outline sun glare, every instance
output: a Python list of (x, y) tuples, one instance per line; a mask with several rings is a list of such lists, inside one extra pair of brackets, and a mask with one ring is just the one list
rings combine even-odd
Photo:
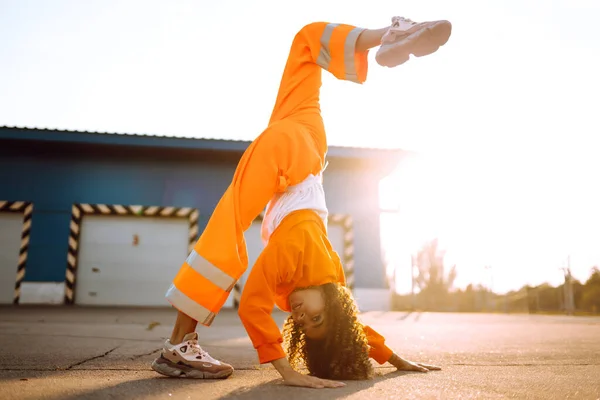
[(388, 278), (395, 281), (397, 292), (405, 292), (410, 289), (410, 271), (411, 255), (415, 254), (423, 244), (435, 238), (439, 240), (440, 248), (446, 252), (446, 264), (449, 269), (455, 263), (459, 272), (456, 282), (457, 286), (463, 287), (470, 283), (481, 283), (487, 281), (489, 273), (484, 267), (488, 261), (485, 255), (488, 250), (485, 243), (473, 243), (474, 231), (480, 223), (477, 219), (478, 211), (464, 199), (469, 197), (470, 184), (467, 177), (458, 170), (456, 166), (439, 158), (421, 156), (412, 158), (404, 162), (390, 175), (382, 180), (380, 187), (381, 226), (382, 248), (387, 269)]

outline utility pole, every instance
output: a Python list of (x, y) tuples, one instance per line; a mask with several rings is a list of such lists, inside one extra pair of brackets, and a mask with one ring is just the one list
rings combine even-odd
[(572, 277), (570, 261), (571, 261), (571, 257), (569, 254), (567, 264), (567, 273), (568, 281), (567, 285), (568, 289), (568, 311), (569, 315), (573, 315), (575, 310), (574, 298), (573, 287), (573, 277)]
[(491, 265), (487, 265), (483, 268), (488, 271), (489, 271), (490, 275), (490, 284), (488, 292), (488, 302), (487, 300), (488, 305), (491, 309), (495, 309), (493, 299), (493, 272), (492, 267)]
[(564, 272), (564, 279), (565, 281), (563, 286), (564, 300), (565, 310), (568, 315), (573, 315), (575, 309), (573, 287), (572, 280), (572, 275), (570, 265), (570, 260), (572, 256), (568, 255), (567, 260), (567, 266), (560, 269)]
[(413, 311), (416, 309), (415, 292), (414, 294), (415, 284), (415, 278), (414, 274), (415, 260), (414, 255), (411, 255), (411, 266), (410, 270), (411, 278), (411, 295), (412, 309)]

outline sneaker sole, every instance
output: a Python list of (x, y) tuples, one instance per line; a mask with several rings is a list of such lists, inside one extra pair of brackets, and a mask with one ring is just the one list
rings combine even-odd
[(448, 41), (451, 34), (452, 26), (449, 21), (438, 21), (410, 35), (404, 39), (396, 43), (388, 45), (384, 48), (380, 48), (380, 52), (376, 55), (376, 61), (381, 65), (387, 67), (394, 67), (402, 64), (409, 60), (411, 54), (417, 57), (422, 57), (433, 53), (436, 51)]
[(229, 377), (233, 372), (233, 370), (225, 370), (215, 373), (211, 373), (206, 371), (202, 371), (186, 366), (172, 363), (167, 360), (159, 363), (155, 359), (151, 366), (152, 369), (162, 375), (175, 378), (204, 379), (224, 379)]

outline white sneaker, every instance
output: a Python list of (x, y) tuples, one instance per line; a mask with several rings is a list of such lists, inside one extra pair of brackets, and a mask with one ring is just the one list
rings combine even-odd
[(208, 353), (199, 346), (198, 341), (198, 336), (196, 332), (187, 334), (184, 338), (182, 343), (174, 345), (167, 340), (164, 345), (162, 353), (152, 364), (152, 369), (161, 374), (167, 376), (172, 377), (206, 379), (220, 379), (229, 377), (234, 371), (232, 366), (212, 358)]
[(427, 55), (436, 51), (447, 42), (451, 34), (452, 26), (450, 22), (445, 20), (434, 21), (418, 23), (403, 17), (393, 17), (391, 27), (383, 36), (381, 45), (376, 54), (376, 60), (380, 65), (388, 67), (394, 67), (408, 61), (411, 54), (419, 57)]

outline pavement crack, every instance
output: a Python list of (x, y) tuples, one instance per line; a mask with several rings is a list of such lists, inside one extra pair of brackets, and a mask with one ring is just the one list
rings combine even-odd
[(163, 349), (161, 348), (163, 347), (159, 348), (158, 348), (146, 353), (135, 355), (130, 358), (131, 360), (135, 360), (142, 357), (151, 355)]
[(115, 347), (100, 355), (92, 357), (71, 365), (64, 369), (67, 370), (71, 370), (75, 367), (83, 364), (96, 359), (102, 358), (108, 355), (121, 346), (119, 345)]
[[(74, 370), (69, 368), (58, 370), (68, 370), (69, 372), (80, 373), (87, 373), (95, 371), (118, 371), (147, 372), (152, 372), (152, 369), (148, 367), (138, 368), (140, 367), (126, 367), (122, 368), (106, 367), (85, 367)], [(588, 364), (562, 364), (558, 365), (546, 364), (531, 364), (525, 365), (521, 364), (501, 365), (452, 364), (450, 365), (459, 366), (486, 367), (512, 367), (516, 366), (525, 367), (561, 367), (566, 365), (568, 366), (587, 367), (599, 365), (597, 364), (590, 363)], [(0, 367), (0, 371), (24, 372), (28, 371), (43, 372), (52, 372), (57, 371), (57, 368), (28, 368)], [(276, 370), (271, 367), (260, 368), (244, 366), (235, 368), (236, 371), (266, 371), (275, 372)], [(383, 371), (390, 370), (395, 370), (395, 368), (387, 367), (377, 367), (378, 372), (380, 375)], [(443, 373), (450, 369), (440, 371)]]

